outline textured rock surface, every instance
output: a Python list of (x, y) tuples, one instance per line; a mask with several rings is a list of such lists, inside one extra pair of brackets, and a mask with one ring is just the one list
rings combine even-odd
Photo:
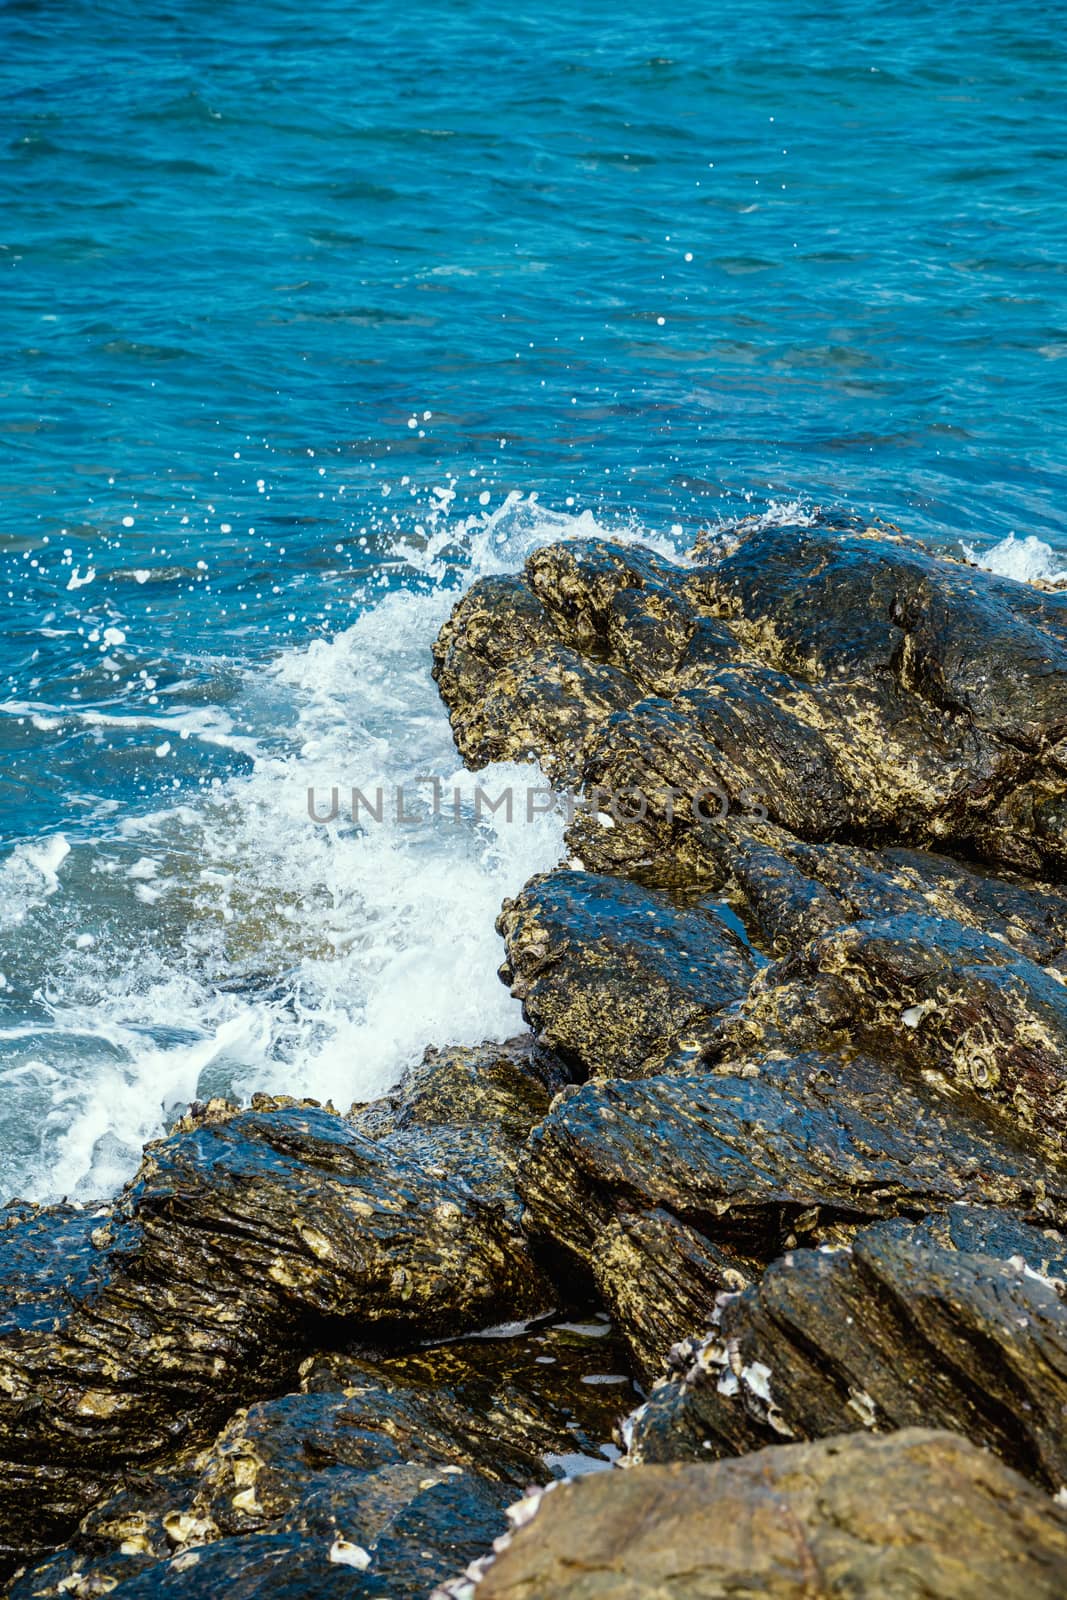
[(505, 1526), (505, 1508), (531, 1484), (548, 1482), (554, 1472), (607, 1466), (613, 1424), (633, 1401), (620, 1350), (606, 1323), (547, 1325), (520, 1337), (463, 1341), (373, 1363), (335, 1351), (308, 1359), (299, 1391), (239, 1410), (207, 1450), (140, 1478), (91, 1512), (72, 1544), (20, 1576), (8, 1592), (11, 1600), (79, 1600), (116, 1590), (120, 1595), (367, 1594), (415, 1597), (484, 1552)]
[[(593, 1275), (647, 1372), (674, 1342), (707, 1323), (718, 1289), (734, 1287), (729, 1270), (747, 1277), (792, 1245), (846, 1241), (856, 1228), (875, 1219), (940, 1211), (962, 1200), (1028, 1209), (1051, 1224), (1067, 1220), (1067, 1180), (916, 1080), (913, 1084), (868, 1059), (813, 1055), (748, 1062), (743, 1074), (663, 1075), (633, 1082), (592, 1082), (563, 1094), (529, 1140), (518, 1175), (530, 1232)], [(642, 1253), (646, 1258), (641, 1278), (632, 1276)]]
[(739, 1291), (760, 1271), (758, 1265), (728, 1247), (714, 1244), (695, 1228), (683, 1224), (669, 1212), (657, 1209), (624, 1214), (601, 1229), (590, 1252), (590, 1265), (597, 1288), (617, 1324), (625, 1331), (635, 1364), (647, 1381), (658, 1377), (682, 1330), (704, 1329), (721, 1293)]
[(803, 838), (879, 841), (891, 832), (899, 843), (966, 846), (992, 860), (1044, 875), (1067, 867), (1067, 600), (948, 561), (882, 529), (756, 528), (716, 565), (679, 568), (639, 550), (598, 541), (546, 547), (529, 557), (523, 578), (475, 585), (439, 635), (434, 669), (461, 752), (470, 765), (536, 753), (556, 778), (617, 791), (640, 788), (650, 801), (647, 821), (619, 835), (631, 862), (648, 855), (683, 860), (702, 832), (688, 805), (670, 806), (672, 789), (691, 799), (709, 788), (733, 810), (764, 808), (770, 819)]
[(742, 1461), (638, 1468), (564, 1486), (545, 1496), (535, 1518), (519, 1531), (476, 1588), (477, 1600), (636, 1600), (734, 1600), (740, 1596), (780, 1600), (985, 1600), (996, 1595), (1052, 1600), (1067, 1588), (1067, 1513), (996, 1460), (950, 1434), (913, 1430), (884, 1439), (852, 1438), (765, 1450)]
[[(932, 852), (897, 848), (876, 850), (840, 843), (810, 843), (770, 823), (729, 818), (701, 833), (700, 877), (730, 900), (759, 946), (769, 954), (785, 955), (816, 936), (852, 922), (905, 915), (936, 915), (997, 936), (1040, 966), (1067, 970), (1067, 896), (1060, 890), (1013, 873), (997, 873)], [(595, 864), (597, 841), (590, 833), (582, 850), (589, 865)], [(604, 833), (605, 839), (625, 838), (626, 829)]]
[(573, 1063), (583, 1076), (630, 1077), (658, 1070), (680, 1038), (706, 1026), (719, 1009), (745, 994), (758, 967), (751, 952), (714, 906), (673, 904), (668, 896), (616, 878), (563, 870), (535, 877), (517, 898), (506, 901), (497, 925), (506, 942), (507, 961), (500, 971), (541, 1039)]
[[(958, 1208), (954, 1220), (918, 1227), (899, 1221), (863, 1230), (845, 1250), (791, 1252), (770, 1267), (756, 1286), (719, 1304), (717, 1326), (708, 1341), (676, 1351), (676, 1373), (660, 1383), (629, 1425), (634, 1461), (696, 1459), (744, 1453), (778, 1438), (814, 1438), (863, 1429), (881, 1431), (924, 1424), (963, 1433), (1053, 1492), (1067, 1484), (1067, 1310), (1062, 1283), (1045, 1276), (1050, 1266), (1061, 1267), (1065, 1241), (995, 1213)], [(989, 1253), (1014, 1247), (1007, 1260)]]
[(908, 915), (859, 922), (823, 935), (761, 974), (728, 1030), (727, 1053), (776, 1044), (792, 1049), (847, 1038), (853, 1047), (880, 1052), (901, 1067), (939, 1076), (948, 1089), (1003, 1115), (1008, 1125), (1060, 1157), (1067, 1132), (1067, 987), (1060, 972), (1039, 966), (1001, 938), (941, 917)]
[[(405, 1115), (395, 1105), (367, 1114), (369, 1134), (316, 1105), (272, 1104), (237, 1114), (219, 1103), (146, 1152), (139, 1175), (112, 1208), (91, 1220), (66, 1211), (8, 1215), (0, 1278), (0, 1548), (9, 1562), (57, 1544), (122, 1471), (149, 1462), (215, 1425), (239, 1402), (283, 1387), (309, 1346), (327, 1333), (388, 1343), (470, 1331), (499, 1319), (546, 1310), (555, 1294), (527, 1254), (512, 1179), (519, 1138), (549, 1100), (539, 1069), (527, 1070), (532, 1056), (495, 1050), (480, 1065), (499, 1064), (492, 1091), (472, 1093), (461, 1057), (425, 1068), (418, 1085), (450, 1103), (452, 1121), (433, 1128), (421, 1122), (416, 1101)], [(509, 1116), (501, 1110), (508, 1073), (512, 1078)], [(461, 1123), (460, 1099), (473, 1109)]]

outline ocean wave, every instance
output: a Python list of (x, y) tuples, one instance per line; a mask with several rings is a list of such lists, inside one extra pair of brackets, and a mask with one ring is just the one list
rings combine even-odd
[[(11, 949), (1, 1028), (0, 1185), (38, 1199), (106, 1194), (131, 1174), (145, 1140), (159, 1136), (187, 1102), (216, 1092), (246, 1098), (257, 1090), (311, 1096), (345, 1106), (386, 1090), (428, 1045), (506, 1038), (523, 1027), (521, 1010), (495, 975), (503, 951), (493, 926), (502, 899), (563, 855), (563, 817), (539, 812), (528, 822), (520, 796), (546, 782), (536, 765), (498, 764), (477, 777), (459, 770), (449, 725), (430, 675), (430, 645), (463, 586), (478, 577), (516, 569), (530, 550), (548, 541), (603, 535), (678, 554), (681, 529), (662, 535), (634, 524), (605, 530), (592, 516), (542, 507), (535, 496), (510, 495), (497, 510), (454, 520), (443, 489), (409, 530), (397, 535), (379, 578), (390, 582), (345, 631), (279, 653), (267, 669), (252, 671), (226, 711), (212, 707), (135, 720), (192, 741), (225, 741), (251, 758), (251, 767), (144, 814), (113, 811), (106, 831), (23, 844), (8, 861), (0, 893)], [(309, 789), (323, 802), (334, 788), (387, 794), (380, 823), (364, 812), (322, 824), (309, 817)], [(45, 719), (102, 720), (96, 711), (10, 701), (2, 710)], [(492, 797), (511, 785), (520, 797), (512, 822), (475, 804), (476, 782)], [(414, 781), (432, 773), (450, 802), (434, 815), (432, 788)], [(392, 798), (404, 787), (403, 814), (419, 822), (397, 822)]]

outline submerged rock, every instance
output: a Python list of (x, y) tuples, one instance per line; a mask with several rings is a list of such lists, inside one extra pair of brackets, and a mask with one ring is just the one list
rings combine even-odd
[(455, 1583), (448, 1594), (487, 1600), (515, 1600), (566, 1595), (569, 1600), (728, 1600), (745, 1594), (772, 1600), (943, 1600), (987, 1600), (992, 1595), (1057, 1600), (1067, 1586), (1067, 1512), (993, 1458), (953, 1435), (916, 1429), (883, 1438), (856, 1437), (766, 1449), (740, 1461), (651, 1466), (562, 1486), (546, 1495), (477, 1585)]
[[(815, 1438), (864, 1429), (879, 1432), (922, 1424), (952, 1429), (993, 1451), (1008, 1464), (1054, 1492), (1067, 1485), (1067, 1303), (1062, 1280), (1046, 1276), (1050, 1265), (1062, 1268), (1066, 1240), (994, 1213), (959, 1207), (950, 1217), (918, 1227), (899, 1220), (862, 1231), (843, 1250), (795, 1250), (770, 1266), (757, 1285), (719, 1302), (716, 1327), (710, 1338), (675, 1351), (675, 1368), (628, 1424), (633, 1462), (698, 1459), (745, 1453), (777, 1438)], [(989, 1252), (994, 1248), (1013, 1252), (1006, 1260)]]

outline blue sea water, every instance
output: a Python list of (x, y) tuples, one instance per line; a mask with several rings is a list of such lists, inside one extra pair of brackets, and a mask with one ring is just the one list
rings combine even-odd
[(498, 901), (561, 850), (558, 822), (510, 828), (473, 820), (358, 831), (309, 823), (306, 786), (451, 775), (458, 764), (428, 674), (428, 646), (458, 587), (476, 573), (514, 568), (536, 542), (604, 528), (682, 551), (698, 527), (749, 513), (782, 516), (820, 504), (875, 511), (936, 542), (963, 540), (1013, 572), (1067, 566), (1064, 13), (1057, 5), (793, 0), (676, 6), (548, 0), (504, 10), (481, 1), (257, 1), (0, 0), (0, 791), (5, 852), (0, 870), (0, 1191), (90, 1195), (115, 1186), (181, 1103), (214, 1090), (311, 1092), (345, 1104), (385, 1086), (427, 1043), (506, 1035), (521, 1019), (495, 977)]

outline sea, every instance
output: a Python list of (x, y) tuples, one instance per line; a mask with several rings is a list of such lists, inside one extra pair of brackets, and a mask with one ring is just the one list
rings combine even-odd
[[(685, 558), (696, 534), (748, 517), (801, 523), (820, 507), (876, 515), (1021, 581), (1067, 572), (1066, 18), (1062, 4), (872, 0), (611, 0), (450, 0), (0, 0), (0, 1197), (93, 1199), (115, 1191), (191, 1100), (271, 1091), (351, 1104), (385, 1090), (427, 1046), (504, 1038), (522, 1029), (521, 1012), (497, 978), (499, 902), (564, 852), (560, 815), (477, 811), (430, 674), (430, 642), (462, 590), (481, 575), (514, 571), (539, 543), (605, 534)], [(537, 769), (518, 764), (480, 775), (487, 792), (539, 784)], [(346, 811), (351, 787), (386, 796), (382, 819)]]

